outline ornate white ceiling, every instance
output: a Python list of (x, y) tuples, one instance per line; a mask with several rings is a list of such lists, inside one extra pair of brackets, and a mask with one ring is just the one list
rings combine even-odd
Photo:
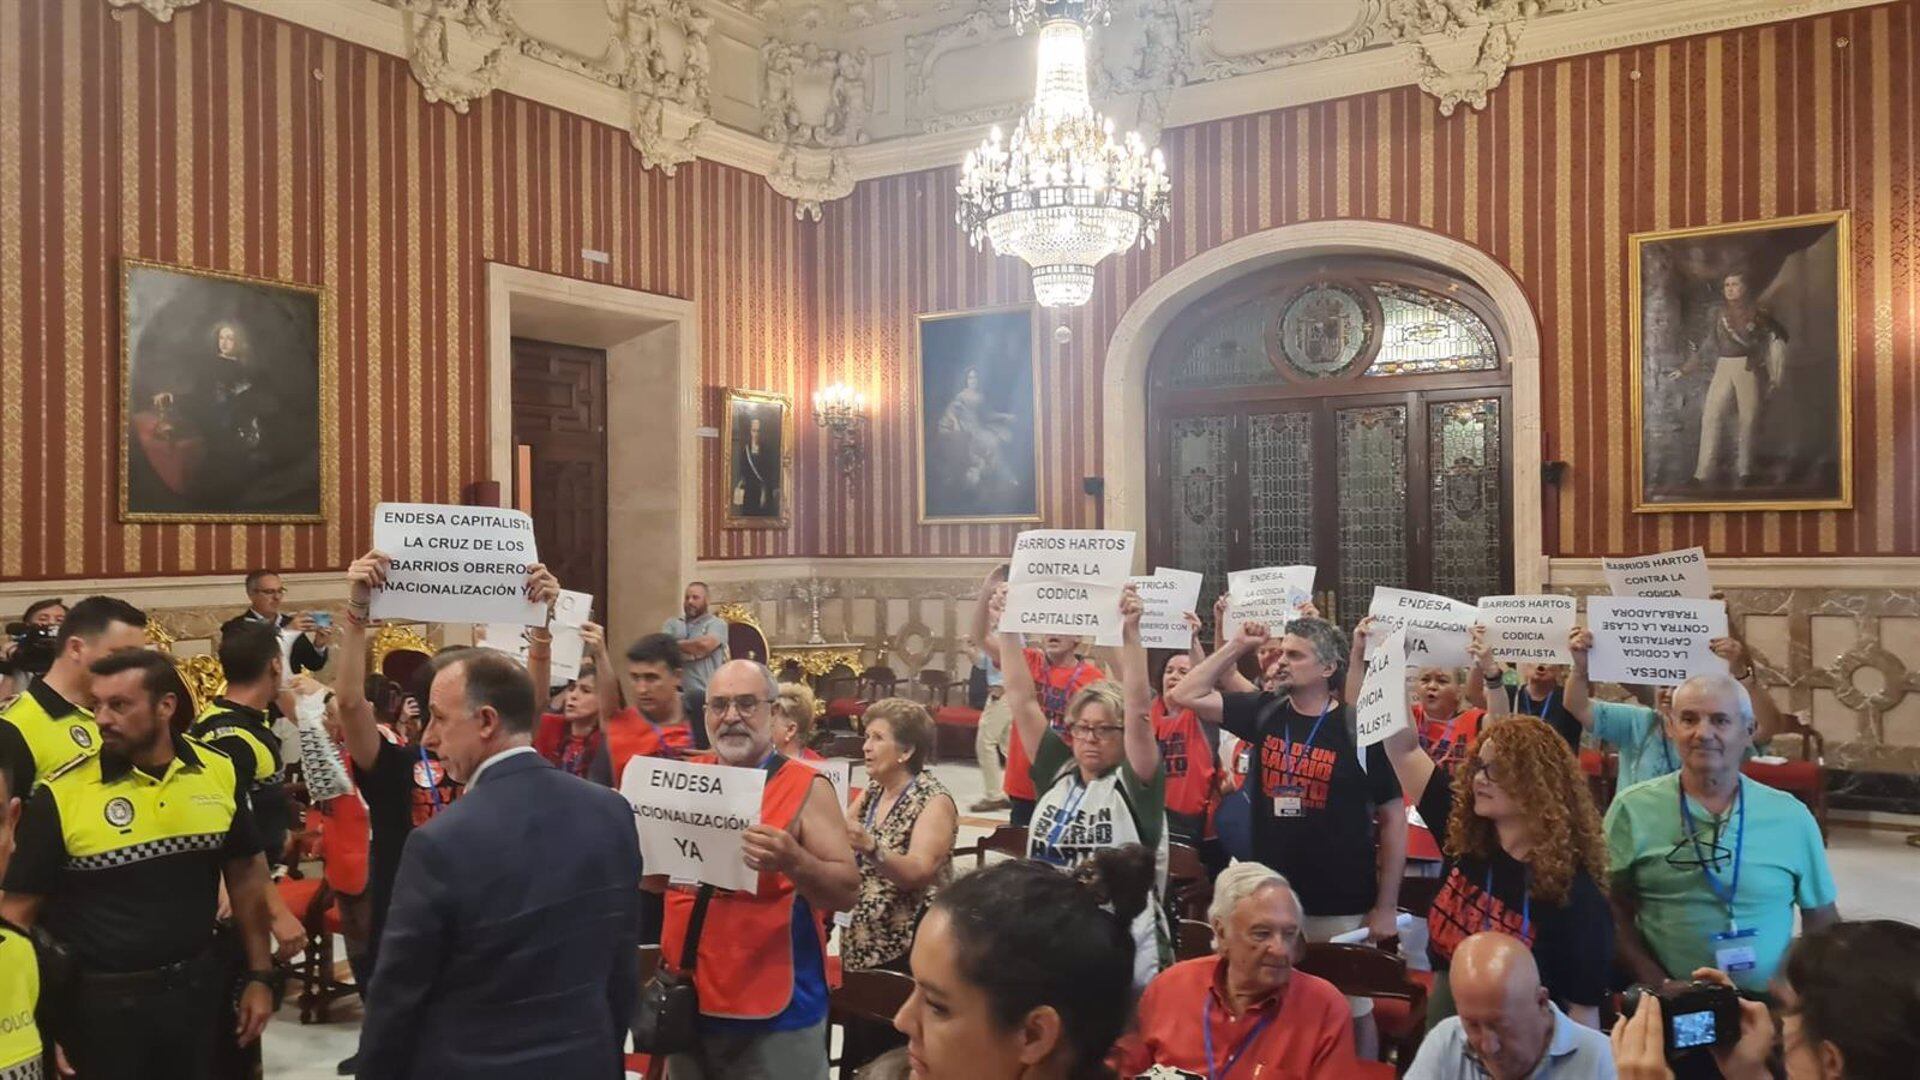
[[(429, 97), (461, 110), (479, 96), (503, 89), (614, 123), (628, 130), (647, 167), (668, 171), (698, 155), (751, 169), (796, 201), (796, 212), (817, 215), (820, 203), (847, 195), (857, 179), (956, 163), (990, 124), (1016, 116), (1032, 92), (1033, 45), (1010, 29), (1007, 0), (298, 0), (231, 1), (405, 57)], [(1153, 139), (1165, 127), (1408, 84), (1423, 86), (1441, 112), (1483, 107), (1512, 64), (1869, 4), (1878, 0), (1114, 0), (1114, 22), (1094, 35), (1096, 106)], [(200, 0), (107, 0), (116, 7), (140, 6), (161, 16)]]

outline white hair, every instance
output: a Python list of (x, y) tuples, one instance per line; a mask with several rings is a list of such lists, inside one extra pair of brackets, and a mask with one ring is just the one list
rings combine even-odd
[(1749, 732), (1754, 730), (1756, 723), (1751, 695), (1745, 686), (1728, 674), (1722, 673), (1708, 673), (1691, 677), (1674, 690), (1673, 697), (1677, 713), (1677, 702), (1681, 693), (1690, 689), (1697, 693), (1731, 696), (1736, 702), (1738, 714)]
[(1286, 878), (1262, 863), (1247, 861), (1236, 861), (1221, 872), (1214, 884), (1214, 893), (1208, 909), (1208, 922), (1216, 926), (1225, 923), (1238, 904), (1270, 886), (1285, 888), (1298, 916), (1304, 920), (1304, 913), (1297, 896)]

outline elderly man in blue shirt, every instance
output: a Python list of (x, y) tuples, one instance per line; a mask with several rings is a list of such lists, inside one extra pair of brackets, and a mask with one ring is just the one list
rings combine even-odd
[(1468, 937), (1454, 952), (1450, 973), (1457, 1014), (1440, 1022), (1428, 1033), (1406, 1077), (1417, 1080), (1613, 1080), (1616, 1070), (1607, 1036), (1572, 1020), (1552, 1003), (1527, 943), (1504, 932), (1483, 932)]

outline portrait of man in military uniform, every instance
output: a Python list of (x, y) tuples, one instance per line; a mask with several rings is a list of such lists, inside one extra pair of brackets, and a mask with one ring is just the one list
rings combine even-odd
[(1839, 509), (1851, 505), (1850, 447), (1851, 327), (1848, 220), (1843, 212), (1636, 236), (1630, 239), (1629, 263), (1637, 299), (1631, 333), (1638, 510)]
[(124, 270), (124, 418), (121, 493), (126, 520), (319, 521), (323, 513), (324, 464), (321, 401), (328, 365), (323, 342), (323, 292), (313, 287), (199, 272), (128, 260)]

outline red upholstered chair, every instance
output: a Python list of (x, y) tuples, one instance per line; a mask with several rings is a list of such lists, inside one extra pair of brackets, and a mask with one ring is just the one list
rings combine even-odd
[(1787, 724), (1775, 738), (1782, 736), (1798, 736), (1801, 760), (1775, 764), (1750, 761), (1743, 764), (1742, 770), (1745, 775), (1771, 787), (1793, 794), (1809, 807), (1819, 826), (1824, 843), (1828, 836), (1827, 797), (1822, 761), (1824, 757), (1824, 738), (1802, 714), (1792, 714), (1786, 717)]
[(962, 706), (941, 705), (934, 708), (932, 714), (935, 725), (935, 760), (973, 760), (977, 731), (981, 715), (980, 711)]
[(1177, 960), (1186, 960), (1211, 955), (1214, 950), (1214, 935), (1210, 924), (1199, 919), (1182, 918), (1176, 928), (1175, 954)]
[(1411, 1063), (1424, 1034), (1427, 989), (1411, 978), (1403, 958), (1370, 946), (1310, 942), (1304, 947), (1298, 968), (1330, 981), (1348, 997), (1372, 997), (1383, 1049), (1391, 1048), (1402, 1067)]
[(915, 680), (929, 709), (949, 705), (951, 692), (957, 688), (964, 694), (969, 682), (965, 679), (954, 679), (946, 670), (934, 668), (921, 669)]
[(1619, 764), (1617, 752), (1610, 750), (1580, 749), (1578, 756), (1582, 772), (1587, 776), (1591, 795), (1597, 808), (1604, 812), (1617, 788)]
[(359, 994), (358, 985), (338, 979), (333, 941), (341, 931), (340, 915), (332, 891), (321, 877), (283, 880), (275, 883), (282, 899), (304, 928), (307, 937), (302, 952), (293, 962), (283, 965), (288, 984), (299, 984), (300, 1023), (329, 1023), (332, 1003), (340, 998)]
[(863, 715), (868, 702), (861, 699), (861, 681), (852, 669), (843, 664), (834, 667), (821, 681), (817, 689), (818, 697), (825, 702), (822, 726), (858, 730), (858, 719)]

